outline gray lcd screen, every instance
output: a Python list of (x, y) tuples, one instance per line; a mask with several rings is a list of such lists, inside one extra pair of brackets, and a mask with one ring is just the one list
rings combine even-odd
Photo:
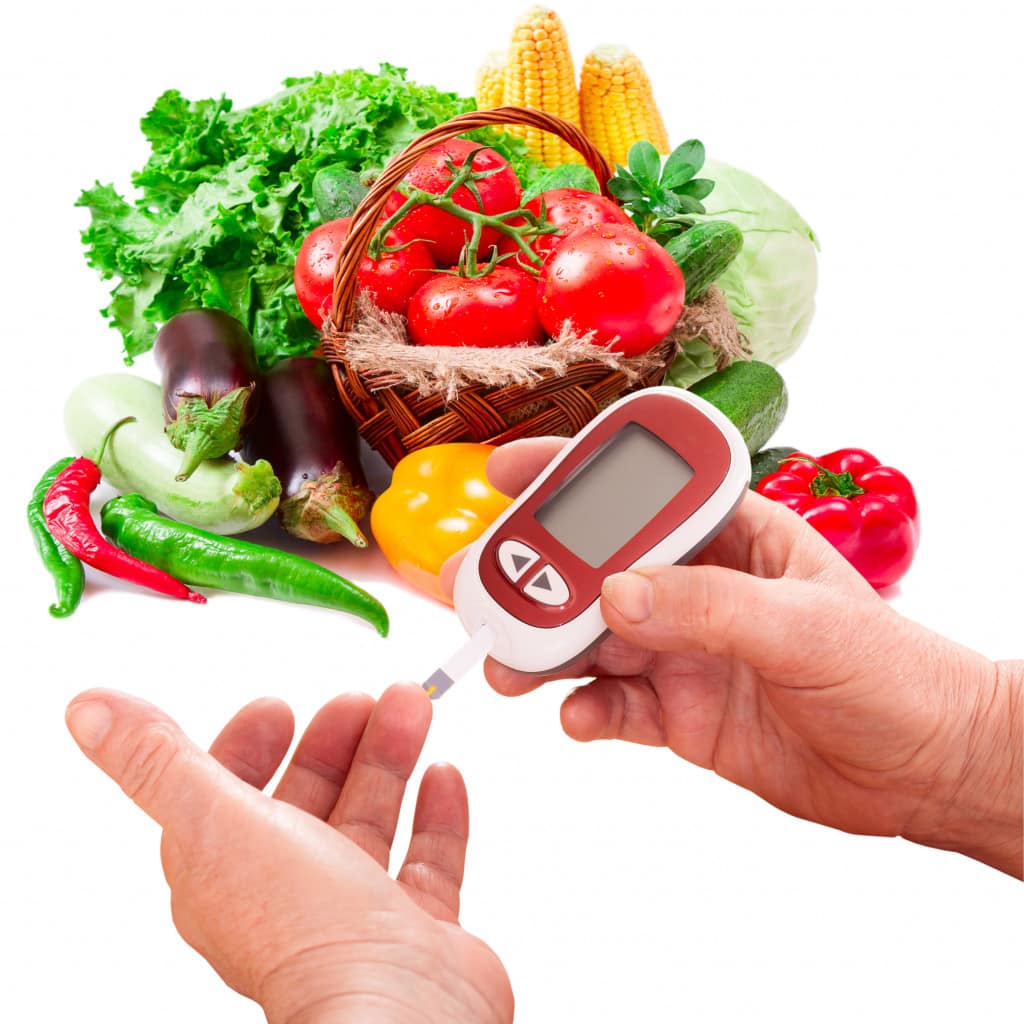
[(652, 433), (637, 423), (629, 423), (576, 470), (537, 511), (536, 519), (552, 536), (575, 555), (595, 568), (601, 566), (649, 523), (694, 476), (694, 469), (672, 449)]

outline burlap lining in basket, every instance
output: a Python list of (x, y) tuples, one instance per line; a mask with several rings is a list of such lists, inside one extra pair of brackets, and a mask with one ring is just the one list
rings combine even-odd
[[(543, 346), (491, 349), (468, 346), (455, 348), (408, 345), (404, 317), (381, 311), (361, 297), (357, 300), (355, 324), (343, 338), (334, 336), (335, 343), (341, 343), (346, 363), (370, 391), (399, 387), (416, 391), (423, 397), (443, 395), (445, 402), (452, 402), (463, 388), (474, 386), (491, 388), (530, 384), (549, 372), (561, 377), (575, 363), (594, 360), (622, 373), (631, 381), (639, 381), (664, 357), (662, 344), (651, 352), (628, 358), (592, 342), (593, 332), (579, 336), (567, 326), (557, 338)], [(719, 369), (738, 359), (749, 358), (749, 346), (736, 325), (720, 290), (713, 286), (696, 302), (687, 306), (668, 340), (674, 341), (676, 350), (689, 341), (701, 339), (715, 352)], [(326, 335), (335, 335), (328, 324)]]

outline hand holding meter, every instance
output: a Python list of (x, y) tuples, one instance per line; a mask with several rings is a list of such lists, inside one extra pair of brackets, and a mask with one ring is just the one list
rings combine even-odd
[(560, 668), (594, 645), (607, 631), (600, 613), (600, 588), (606, 576), (632, 568), (688, 562), (719, 532), (736, 508), (750, 481), (750, 459), (741, 434), (723, 414), (699, 397), (673, 387), (643, 389), (615, 403), (587, 425), (468, 550), (454, 583), (454, 606), (472, 641), (423, 685), (434, 699), (485, 652), (517, 671), (539, 673)]

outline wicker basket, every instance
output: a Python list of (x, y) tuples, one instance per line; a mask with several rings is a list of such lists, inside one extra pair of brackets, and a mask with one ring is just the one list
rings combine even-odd
[(499, 444), (518, 438), (554, 434), (573, 435), (610, 403), (633, 389), (660, 384), (675, 353), (675, 342), (664, 341), (632, 369), (625, 358), (618, 369), (588, 358), (571, 364), (562, 372), (540, 371), (528, 382), (503, 386), (483, 385), (462, 387), (454, 399), (438, 394), (424, 395), (413, 386), (370, 386), (347, 359), (347, 337), (356, 317), (357, 269), (375, 232), (389, 195), (409, 170), (432, 146), (474, 129), (514, 124), (534, 127), (555, 133), (579, 152), (594, 173), (604, 195), (612, 167), (575, 124), (536, 110), (508, 106), (458, 115), (421, 135), (392, 159), (357, 208), (336, 266), (333, 306), (323, 333), (322, 350), (332, 368), (341, 400), (364, 438), (392, 466), (410, 452), (437, 443), (472, 441)]

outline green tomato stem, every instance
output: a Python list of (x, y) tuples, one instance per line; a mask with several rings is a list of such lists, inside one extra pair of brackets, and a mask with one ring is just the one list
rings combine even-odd
[[(482, 200), (474, 183), (497, 172), (500, 168), (479, 172), (472, 169), (472, 154), (461, 167), (457, 168), (449, 161), (452, 178), (450, 185), (439, 195), (410, 187), (405, 201), (399, 209), (382, 223), (370, 243), (368, 253), (371, 259), (379, 259), (382, 254), (405, 246), (389, 247), (384, 243), (387, 236), (405, 216), (418, 206), (431, 206), (472, 224), (472, 234), (468, 247), (472, 259), (466, 261), (470, 276), (476, 276), (475, 254), (478, 250), (484, 229), (489, 228), (514, 240), (519, 250), (529, 262), (529, 266), (520, 265), (524, 270), (536, 274), (543, 260), (530, 246), (530, 241), (541, 235), (558, 233), (561, 229), (543, 217), (539, 218), (531, 211), (523, 207), (493, 215), (485, 214), (482, 209)], [(456, 203), (452, 197), (457, 189), (463, 186), (469, 188), (481, 208), (477, 210), (468, 209)], [(523, 225), (512, 225), (505, 222), (514, 218), (525, 220)]]

